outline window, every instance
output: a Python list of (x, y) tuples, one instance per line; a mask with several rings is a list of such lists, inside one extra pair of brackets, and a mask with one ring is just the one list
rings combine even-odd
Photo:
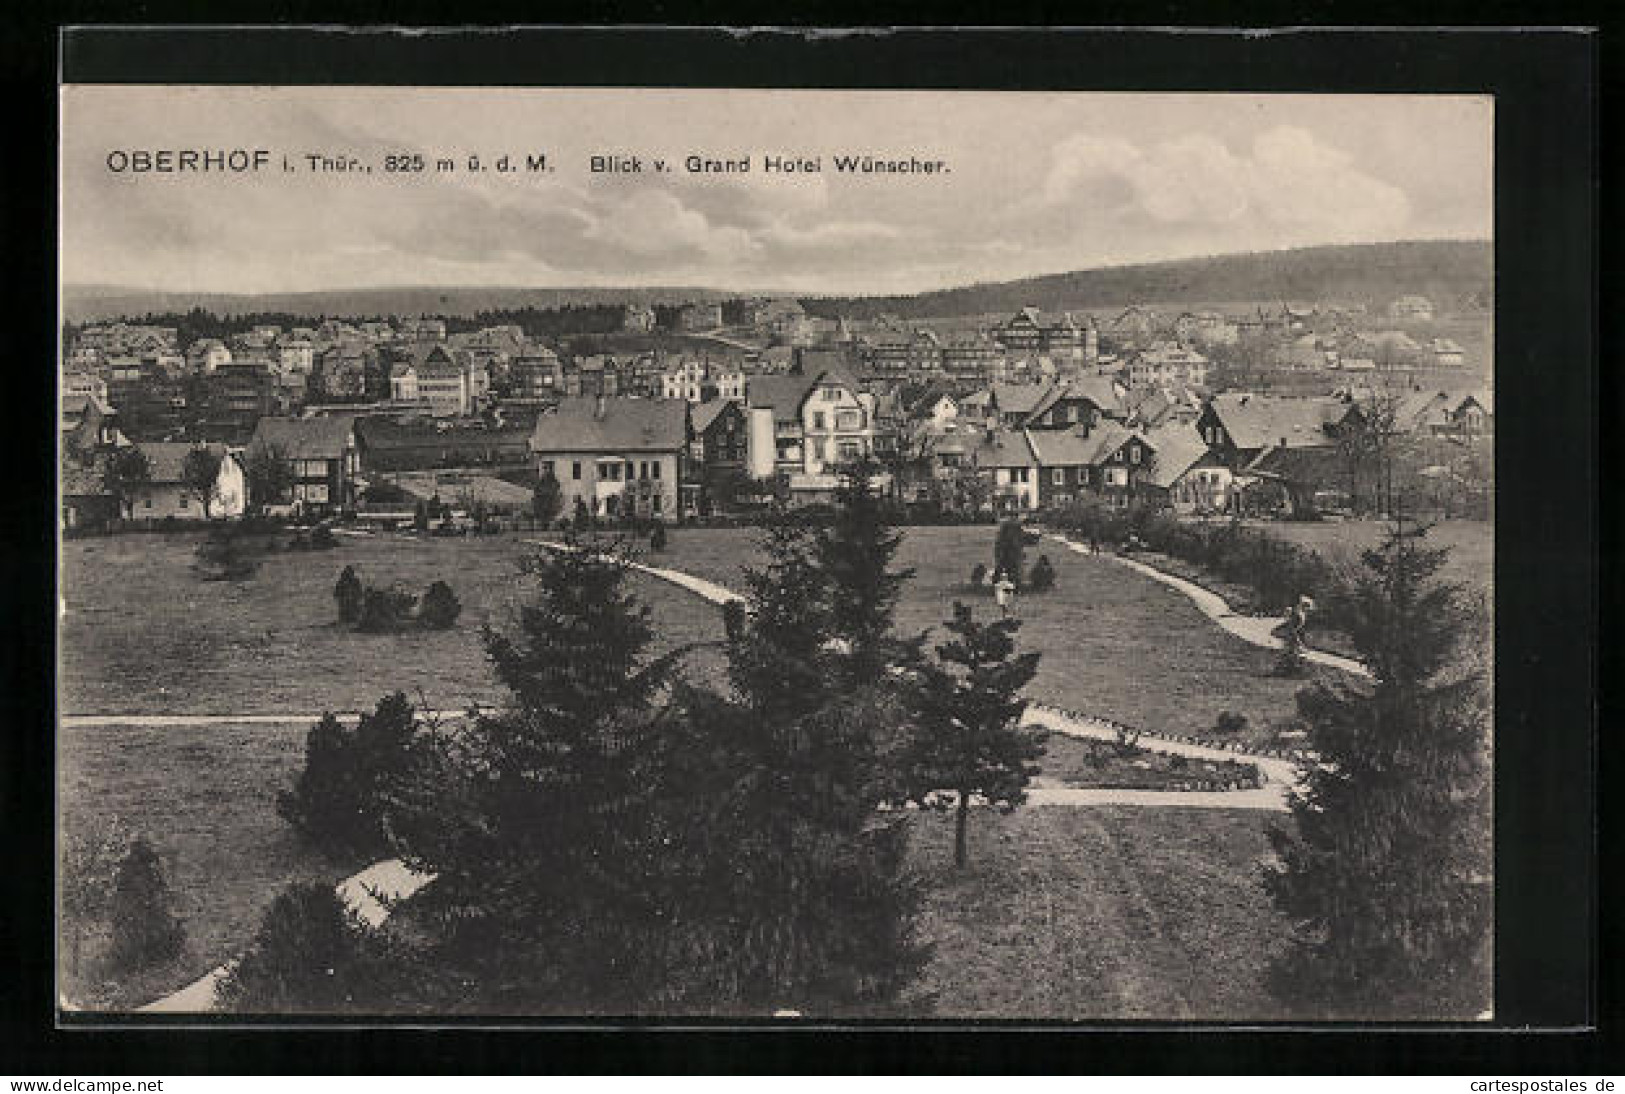
[(190, 496), (182, 492), (179, 498), (179, 507), (183, 509), (189, 509)]
[(582, 465), (580, 461), (574, 461), (572, 464), (572, 478), (575, 480), (580, 480), (582, 476)]
[(662, 478), (661, 471), (661, 464), (659, 460), (650, 462), (650, 477), (655, 480), (659, 480)]
[(1029, 468), (1023, 467), (1015, 470), (1015, 481), (1024, 484), (1029, 482)]
[(652, 513), (658, 514), (662, 512), (663, 506), (663, 497), (659, 494), (654, 494), (651, 500)]
[(818, 411), (813, 414), (813, 428), (817, 430), (824, 430), (826, 427), (826, 418), (824, 412)]
[(1132, 445), (1129, 450), (1129, 458), (1131, 463), (1136, 464), (1140, 464), (1142, 453), (1139, 445)]
[(153, 502), (152, 497), (148, 496), (143, 499), (143, 507), (149, 509), (153, 508)]
[(1052, 472), (1052, 484), (1057, 486), (1064, 485), (1065, 479), (1065, 471), (1061, 468), (1055, 468)]

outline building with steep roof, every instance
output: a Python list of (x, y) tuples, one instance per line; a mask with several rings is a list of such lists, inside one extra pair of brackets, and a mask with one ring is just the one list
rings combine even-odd
[(560, 485), (567, 513), (575, 511), (578, 502), (591, 514), (611, 519), (632, 517), (676, 521), (682, 512), (681, 487), (689, 443), (689, 404), (684, 400), (600, 396), (562, 398), (555, 409), (538, 417), (529, 445), (539, 473), (553, 475)]
[(302, 417), (261, 417), (247, 449), (246, 468), (252, 468), (256, 459), (272, 458), (288, 462), (291, 480), (280, 496), (266, 501), (274, 505), (292, 505), (306, 510), (326, 511), (355, 505), (360, 471), (360, 455), (354, 414)]

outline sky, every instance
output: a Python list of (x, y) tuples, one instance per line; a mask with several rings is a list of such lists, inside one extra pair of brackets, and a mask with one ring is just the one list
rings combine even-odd
[[(845, 294), (909, 292), (1126, 263), (1310, 245), (1414, 239), (1491, 239), (1493, 222), (1493, 100), (1487, 97), (760, 90), (66, 86), (61, 90), (61, 277), (68, 284), (106, 284), (153, 291), (247, 293), (397, 286), (700, 286), (742, 292)], [(270, 165), (259, 173), (137, 173), (108, 167), (133, 150), (267, 150)], [(861, 176), (835, 172), (837, 153), (945, 161), (944, 173)], [(686, 156), (752, 160), (750, 174), (687, 174)], [(764, 174), (767, 156), (822, 157), (823, 173)], [(373, 172), (320, 173), (307, 169), (305, 154), (356, 157)], [(551, 171), (495, 173), (495, 157), (546, 153)], [(638, 155), (643, 173), (590, 173), (592, 155)], [(423, 153), (430, 171), (387, 173), (385, 155)], [(455, 159), (457, 171), (435, 171), (439, 158)], [(467, 171), (472, 153), (488, 170)], [(657, 156), (672, 170), (651, 172)]]

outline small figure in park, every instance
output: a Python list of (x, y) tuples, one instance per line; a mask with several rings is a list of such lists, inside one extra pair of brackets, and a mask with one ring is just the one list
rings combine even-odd
[(994, 586), (995, 600), (1003, 615), (1009, 616), (1011, 601), (1016, 588), (1009, 576), (1001, 569), (996, 576)]

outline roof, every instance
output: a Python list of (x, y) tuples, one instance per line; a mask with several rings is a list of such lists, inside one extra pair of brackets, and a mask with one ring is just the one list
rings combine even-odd
[(972, 451), (977, 465), (987, 467), (1031, 466), (1036, 462), (1033, 449), (1025, 432), (1006, 430), (996, 430), (983, 435)]
[(223, 457), (227, 454), (225, 445), (219, 444), (196, 445), (185, 442), (143, 442), (135, 445), (147, 458), (149, 466), (149, 481), (156, 484), (178, 483), (182, 481), (185, 461), (189, 453), (195, 448), (203, 448), (218, 458)]
[(1257, 449), (1279, 444), (1284, 437), (1288, 447), (1316, 446), (1331, 443), (1326, 427), (1341, 420), (1349, 411), (1349, 405), (1334, 397), (1295, 398), (1243, 393), (1225, 393), (1214, 397), (1210, 405), (1238, 449)]
[(277, 417), (269, 416), (260, 418), (250, 445), (251, 449), (275, 445), (288, 459), (337, 459), (342, 457), (353, 434), (356, 419), (352, 414), (302, 418)]
[(718, 398), (700, 403), (692, 407), (690, 412), (692, 428), (696, 434), (703, 433), (734, 403), (730, 400)]
[(1052, 389), (1052, 385), (1038, 384), (1013, 384), (1000, 381), (990, 385), (990, 395), (1002, 414), (1013, 414), (1030, 415), (1041, 404)]
[(772, 408), (775, 421), (786, 422), (799, 422), (802, 405), (816, 383), (816, 378), (803, 375), (784, 375), (770, 374), (752, 376), (747, 389), (748, 405), (754, 408)]
[(1063, 384), (1059, 383), (1052, 386), (1047, 393), (1035, 406), (1028, 417), (1029, 421), (1046, 412), (1063, 398), (1079, 398), (1087, 400), (1103, 411), (1121, 411), (1125, 405), (1110, 378), (1102, 375), (1084, 375), (1073, 379)]
[(1142, 433), (1142, 437), (1155, 453), (1155, 458), (1147, 474), (1148, 482), (1165, 489), (1209, 453), (1209, 448), (1192, 424), (1169, 424)]
[(687, 443), (688, 404), (684, 400), (623, 397), (589, 397), (562, 398), (556, 409), (539, 417), (531, 438), (532, 451), (586, 452), (610, 450), (662, 451), (682, 449)]

